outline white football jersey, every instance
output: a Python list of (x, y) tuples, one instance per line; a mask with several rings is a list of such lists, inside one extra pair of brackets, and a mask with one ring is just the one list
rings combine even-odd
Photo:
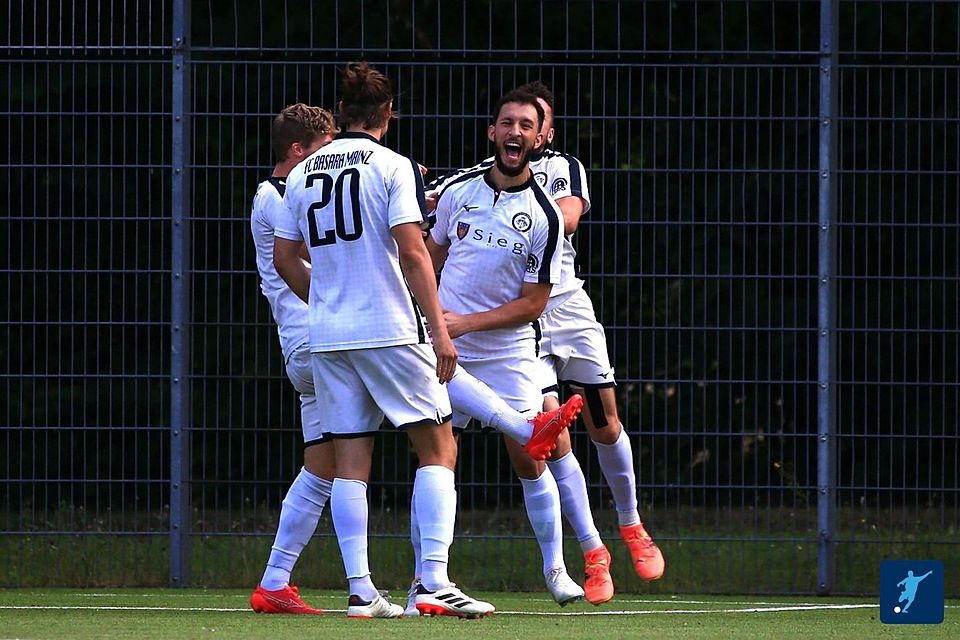
[[(573, 156), (547, 148), (539, 154), (530, 157), (530, 167), (536, 182), (555, 200), (570, 196), (580, 197), (584, 202), (584, 210), (582, 215), (586, 215), (591, 206), (585, 170), (581, 162)], [(547, 310), (554, 308), (567, 299), (571, 293), (582, 288), (584, 283), (576, 276), (576, 252), (571, 242), (571, 237), (564, 235), (561, 248), (562, 270), (561, 281), (553, 287)], [(494, 158), (490, 157), (468, 169), (462, 169), (450, 175), (441, 177), (433, 181), (427, 186), (427, 190), (442, 192), (449, 185), (466, 174), (491, 167), (494, 163)]]
[[(532, 179), (520, 186), (498, 192), (489, 180), (489, 168), (462, 174), (443, 189), (436, 210), (436, 222), (431, 231), (432, 240), (449, 249), (438, 290), (442, 308), (461, 314), (477, 313), (499, 307), (520, 297), (523, 283), (560, 283), (562, 218), (557, 206)], [(533, 325), (469, 333), (454, 340), (459, 353), (466, 358), (482, 358), (535, 348), (537, 333)]]
[(256, 262), (261, 281), (261, 291), (269, 302), (274, 320), (276, 321), (281, 347), (285, 362), (294, 350), (308, 342), (308, 315), (307, 306), (287, 285), (279, 275), (274, 267), (273, 256), (275, 232), (279, 219), (285, 215), (283, 197), (286, 179), (273, 177), (259, 184), (253, 202), (251, 216), (251, 228), (256, 254)]
[(284, 199), (286, 215), (275, 232), (278, 237), (306, 242), (311, 257), (312, 269), (309, 303), (311, 352), (319, 352), (382, 347), (426, 342), (427, 336), (418, 307), (403, 278), (397, 245), (390, 232), (392, 227), (406, 223), (422, 223), (425, 218), (422, 178), (416, 163), (383, 146), (373, 137), (364, 133), (344, 132), (295, 167), (288, 177)]

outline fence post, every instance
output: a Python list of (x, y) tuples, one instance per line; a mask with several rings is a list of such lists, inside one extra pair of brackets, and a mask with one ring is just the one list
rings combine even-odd
[(818, 497), (817, 502), (818, 542), (817, 593), (824, 596), (833, 590), (835, 564), (836, 488), (836, 339), (835, 335), (836, 249), (837, 198), (836, 194), (838, 99), (838, 62), (837, 58), (838, 0), (820, 0), (819, 110), (819, 154), (818, 287), (818, 326), (817, 419)]
[(189, 582), (189, 535), (190, 455), (189, 335), (190, 283), (190, 244), (189, 223), (190, 187), (187, 167), (190, 151), (189, 104), (189, 0), (173, 0), (172, 105), (172, 153), (171, 241), (172, 253), (171, 305), (170, 430), (170, 581), (173, 586), (187, 586)]

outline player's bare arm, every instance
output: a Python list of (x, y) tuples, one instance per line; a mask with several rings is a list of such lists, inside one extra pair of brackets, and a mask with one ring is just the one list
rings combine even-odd
[(297, 296), (305, 302), (309, 300), (310, 276), (310, 271), (301, 259), (300, 252), (304, 244), (300, 241), (293, 241), (282, 238), (276, 236), (274, 244), (274, 264), (278, 273)]
[(446, 260), (449, 248), (450, 247), (438, 244), (431, 236), (427, 236), (425, 241), (426, 247), (431, 259), (435, 273), (439, 273)]
[(399, 250), (399, 259), (408, 285), (410, 289), (427, 318), (430, 328), (433, 347), (437, 357), (437, 375), (440, 383), (446, 383), (452, 378), (457, 362), (457, 353), (443, 317), (436, 288), (436, 277), (431, 258), (425, 247), (419, 226), (413, 222), (394, 226), (391, 231)]
[(578, 196), (565, 196), (555, 201), (562, 213), (564, 222), (564, 235), (568, 236), (574, 234), (578, 227), (580, 219), (585, 209), (585, 203), (583, 199)]
[(462, 315), (447, 311), (444, 315), (450, 335), (454, 338), (473, 332), (520, 326), (537, 320), (543, 312), (547, 302), (553, 285), (549, 283), (523, 283), (520, 295), (517, 299), (493, 309), (477, 313)]
[(300, 247), (299, 255), (301, 259), (308, 263), (312, 262), (311, 261), (309, 251), (305, 243), (301, 242)]

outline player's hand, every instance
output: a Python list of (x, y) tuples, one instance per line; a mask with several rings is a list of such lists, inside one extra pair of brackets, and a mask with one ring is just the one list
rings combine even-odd
[(417, 162), (419, 170), (421, 174), (421, 177), (425, 176), (428, 173), (429, 169), (423, 165), (418, 163)]
[(425, 194), (425, 203), (427, 212), (430, 213), (434, 212), (436, 209), (439, 197), (439, 193), (436, 191), (432, 191)]
[(449, 311), (444, 311), (444, 318), (447, 326), (447, 330), (451, 338), (456, 338), (472, 331), (465, 316)]
[(444, 334), (443, 336), (438, 335), (433, 338), (433, 346), (437, 359), (437, 367), (436, 371), (438, 379), (441, 384), (445, 384), (451, 380), (454, 374), (456, 368), (458, 356), (456, 349), (452, 341), (448, 335)]

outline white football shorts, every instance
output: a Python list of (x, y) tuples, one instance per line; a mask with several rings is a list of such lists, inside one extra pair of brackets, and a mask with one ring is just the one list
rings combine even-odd
[(412, 344), (388, 347), (312, 353), (313, 380), (320, 381), (316, 394), (321, 415), (321, 430), (332, 438), (371, 435), (379, 429), (384, 417), (399, 429), (428, 423), (441, 424), (451, 419), (452, 412), (447, 391), (439, 382), (436, 375), (436, 356), (429, 344)]
[[(489, 386), (495, 394), (505, 401), (509, 406), (532, 417), (542, 408), (542, 397), (537, 377), (537, 372), (541, 365), (532, 349), (523, 352), (480, 359), (459, 359), (458, 364), (469, 373)], [(464, 430), (469, 425), (470, 417), (454, 410), (453, 425), (455, 429)]]
[(321, 428), (321, 413), (317, 404), (312, 367), (312, 360), (308, 346), (304, 344), (293, 352), (289, 357), (286, 364), (286, 373), (293, 386), (300, 396), (302, 429), (305, 446), (310, 446), (328, 440)]
[(547, 312), (539, 319), (541, 334), (539, 356), (546, 366), (538, 369), (539, 387), (546, 394), (551, 388), (555, 395), (557, 382), (580, 388), (601, 388), (615, 386), (614, 371), (610, 363), (604, 329), (597, 320), (591, 300), (584, 290), (580, 289), (558, 307)]

